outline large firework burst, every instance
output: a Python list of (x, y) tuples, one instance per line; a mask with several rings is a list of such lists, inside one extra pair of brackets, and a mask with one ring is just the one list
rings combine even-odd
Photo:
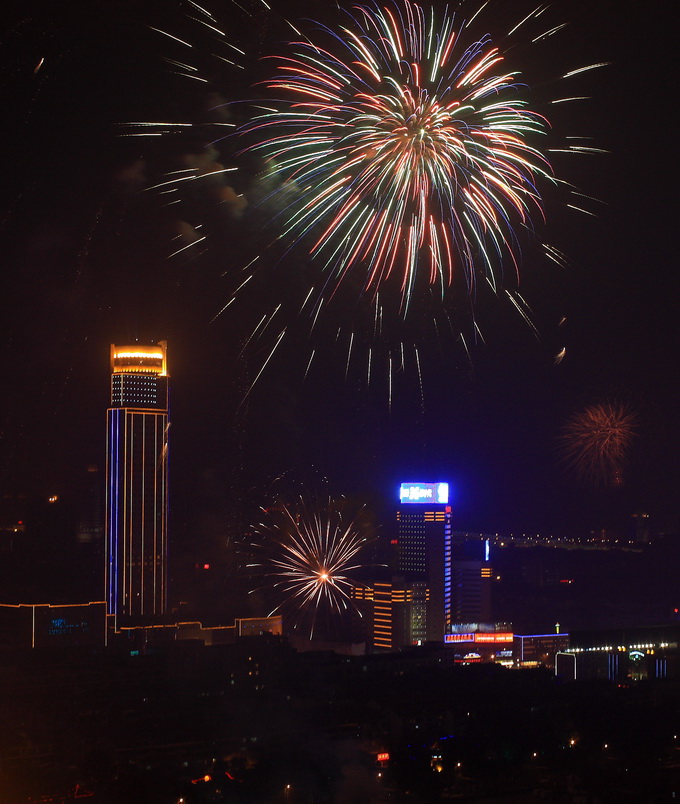
[[(379, 383), (391, 399), (400, 377), (417, 378), (421, 397), (433, 368), (430, 357), (449, 354), (452, 343), (461, 343), (469, 359), (469, 345), (496, 324), (496, 310), (479, 303), (488, 290), (504, 297), (534, 331), (530, 306), (519, 292), (519, 268), (529, 246), (563, 266), (563, 253), (539, 237), (543, 212), (542, 192), (553, 183), (569, 207), (585, 212), (574, 188), (555, 176), (546, 155), (555, 151), (580, 154), (598, 151), (571, 131), (565, 145), (543, 116), (544, 89), (533, 93), (518, 67), (541, 62), (541, 85), (561, 85), (600, 63), (562, 72), (549, 46), (550, 37), (566, 26), (547, 23), (547, 6), (539, 5), (523, 16), (501, 3), (467, 1), (454, 13), (445, 7), (420, 5), (410, 0), (367, 1), (343, 14), (344, 24), (309, 26), (276, 57), (266, 99), (255, 105), (256, 116), (225, 141), (242, 150), (232, 163), (247, 167), (211, 194), (236, 217), (248, 206), (245, 227), (264, 219), (265, 227), (238, 239), (228, 258), (235, 263), (224, 272), (230, 287), (213, 320), (230, 308), (248, 330), (244, 349), (256, 355), (257, 372), (251, 388), (276, 354), (279, 361), (286, 349), (304, 377), (335, 355), (358, 389)], [(234, 170), (215, 148), (205, 160), (193, 159), (155, 186), (172, 205), (191, 187), (213, 188)], [(172, 257), (186, 259), (219, 241), (209, 225), (183, 225)], [(214, 104), (215, 125), (231, 127), (230, 109), (243, 109), (240, 100)], [(176, 58), (170, 63), (182, 66), (179, 75), (210, 82), (212, 73)], [(130, 130), (130, 135), (174, 133), (169, 124), (150, 124)], [(566, 92), (550, 101), (555, 112), (586, 97)], [(206, 31), (221, 33), (205, 8), (196, 17)], [(249, 176), (254, 154), (265, 164), (256, 179)], [(169, 34), (168, 44), (178, 49), (191, 44)], [(212, 145), (224, 140), (223, 129), (212, 129)], [(534, 62), (521, 60), (535, 46)]]
[(626, 405), (618, 403), (600, 403), (589, 406), (569, 419), (561, 437), (561, 451), (566, 464), (579, 476), (589, 484), (605, 486), (620, 486), (623, 482), (623, 470), (628, 452), (635, 434), (636, 416)]
[(329, 498), (321, 502), (300, 497), (293, 506), (281, 502), (269, 509), (263, 509), (264, 519), (255, 529), (258, 539), (258, 546), (264, 549), (267, 559), (261, 565), (281, 600), (272, 613), (284, 610), (292, 613), (297, 624), (306, 615), (310, 615), (310, 635), (313, 631), (316, 615), (321, 609), (336, 615), (348, 611), (350, 604), (350, 592), (354, 584), (347, 574), (363, 566), (357, 557), (369, 539), (360, 523), (360, 513), (346, 522), (342, 504)]
[(267, 85), (282, 94), (281, 108), (261, 115), (247, 128), (261, 139), (253, 148), (262, 152), (296, 198), (285, 211), (286, 231), (299, 238), (310, 232), (310, 252), (324, 261), (335, 286), (359, 265), (365, 292), (374, 296), (394, 278), (400, 290), (402, 315), (407, 311), (411, 293), (421, 275), (442, 295), (462, 271), (471, 290), (478, 274), (483, 273), (496, 290), (499, 286), (497, 267), (508, 256), (516, 268), (518, 263), (514, 226), (531, 227), (532, 216), (543, 214), (537, 181), (551, 178), (551, 169), (537, 145), (547, 126), (544, 117), (529, 109), (520, 95), (520, 75), (506, 67), (504, 57), (488, 35), (469, 41), (465, 21), (452, 14), (427, 11), (409, 0), (402, 0), (381, 8), (358, 6), (350, 23), (335, 33), (325, 28), (328, 45), (307, 41), (294, 43), (294, 55), (277, 58), (278, 73)]

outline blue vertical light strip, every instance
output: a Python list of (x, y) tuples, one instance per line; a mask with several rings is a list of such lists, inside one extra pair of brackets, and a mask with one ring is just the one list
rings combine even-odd
[(162, 465), (162, 541), (161, 545), (162, 571), (161, 608), (163, 613), (167, 612), (168, 602), (168, 590), (167, 586), (168, 568), (168, 525), (169, 503), (169, 421), (167, 388), (165, 403), (166, 411), (162, 417), (162, 454), (163, 458)]
[(109, 420), (107, 454), (107, 471), (108, 475), (107, 492), (107, 572), (107, 598), (109, 614), (119, 614), (119, 563), (120, 515), (119, 504), (120, 452), (120, 411), (115, 409), (109, 409)]
[(131, 577), (130, 566), (132, 560), (131, 541), (133, 509), (132, 486), (134, 455), (134, 447), (133, 414), (125, 407), (122, 411), (124, 449), (122, 461), (123, 484), (122, 497), (124, 502), (121, 519), (122, 525), (122, 544), (121, 573), (122, 577), (120, 606), (122, 614), (130, 614)]
[(148, 414), (138, 414), (141, 419), (141, 463), (139, 503), (139, 537), (140, 567), (139, 612), (142, 616), (147, 613), (145, 591), (147, 570), (146, 551), (146, 503), (147, 455), (148, 451), (147, 438), (147, 426)]
[(451, 624), (452, 620), (451, 602), (452, 598), (451, 586), (452, 582), (452, 526), (451, 522), (452, 518), (451, 510), (445, 511), (445, 518), (444, 529), (445, 533), (444, 546), (444, 615), (445, 627)]
[(106, 448), (106, 456), (105, 511), (105, 575), (104, 584), (106, 605), (108, 614), (112, 613), (111, 580), (111, 508), (112, 504), (111, 483), (112, 460), (111, 425), (112, 412), (109, 408), (107, 413)]
[(113, 551), (112, 547), (114, 538), (113, 529), (113, 516), (114, 496), (113, 492), (114, 476), (114, 461), (113, 452), (114, 448), (113, 429), (113, 423), (114, 411), (109, 409), (108, 414), (107, 441), (107, 483), (106, 492), (107, 496), (106, 505), (106, 585), (106, 596), (108, 613), (115, 614), (115, 603), (112, 586), (113, 570)]
[(113, 475), (114, 479), (114, 495), (113, 499), (114, 525), (113, 557), (114, 613), (118, 616), (121, 612), (120, 587), (120, 551), (121, 529), (121, 512), (120, 508), (121, 500), (121, 439), (122, 411), (116, 409), (115, 414), (115, 455)]
[(158, 455), (156, 480), (157, 486), (156, 490), (155, 501), (159, 508), (155, 521), (158, 532), (158, 538), (155, 548), (155, 564), (158, 589), (155, 604), (159, 613), (164, 613), (167, 608), (167, 591), (166, 587), (167, 567), (167, 474), (168, 461), (167, 440), (168, 429), (167, 424), (167, 412), (157, 415), (156, 422), (156, 431)]
[(127, 494), (128, 484), (128, 411), (122, 407), (117, 415), (118, 422), (117, 432), (118, 436), (118, 453), (117, 460), (118, 464), (117, 485), (117, 516), (116, 520), (117, 534), (116, 563), (116, 583), (117, 613), (121, 615), (126, 613), (126, 565), (128, 524), (127, 520), (128, 504)]
[(116, 541), (116, 531), (117, 499), (115, 492), (117, 473), (116, 468), (117, 464), (116, 447), (116, 410), (110, 410), (108, 434), (109, 446), (107, 458), (108, 462), (107, 507), (107, 578), (108, 582), (107, 593), (108, 610), (110, 614), (117, 614), (117, 597), (115, 593), (116, 561), (115, 549)]
[(152, 606), (154, 614), (159, 613), (160, 609), (157, 602), (158, 598), (158, 486), (158, 476), (161, 468), (162, 452), (159, 452), (158, 426), (160, 417), (156, 416), (154, 420), (153, 435), (153, 452), (154, 462), (153, 485), (153, 517), (152, 522), (153, 544), (152, 581), (153, 581), (152, 594)]
[(160, 458), (159, 467), (159, 499), (161, 508), (160, 513), (160, 537), (158, 553), (159, 579), (159, 590), (158, 605), (161, 612), (166, 611), (166, 591), (165, 582), (167, 565), (166, 564), (167, 526), (166, 516), (167, 506), (167, 488), (166, 484), (167, 456), (166, 440), (167, 430), (167, 413), (163, 413), (159, 418)]
[[(123, 615), (155, 615), (164, 613), (167, 607), (167, 412), (122, 408), (111, 410), (110, 442), (109, 519), (111, 565), (109, 587), (109, 598), (117, 601), (111, 613)], [(118, 490), (114, 486), (116, 476), (114, 465), (118, 466)], [(117, 576), (117, 587), (113, 582)]]
[(618, 672), (619, 658), (618, 654), (608, 654), (608, 676), (609, 680), (616, 680), (618, 676)]

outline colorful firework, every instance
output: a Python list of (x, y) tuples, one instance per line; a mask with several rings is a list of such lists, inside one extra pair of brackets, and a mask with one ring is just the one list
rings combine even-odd
[(561, 437), (561, 452), (567, 466), (585, 481), (593, 485), (609, 487), (623, 485), (623, 470), (628, 453), (635, 434), (636, 418), (634, 414), (627, 406), (617, 403), (600, 403), (588, 407), (570, 418)]
[[(319, 26), (309, 38), (293, 27), (298, 38), (282, 56), (272, 56), (276, 75), (265, 83), (276, 97), (255, 105), (256, 117), (238, 129), (238, 136), (224, 135), (243, 102), (225, 99), (211, 106), (215, 122), (198, 125), (212, 141), (206, 158), (188, 160), (152, 187), (179, 211), (179, 200), (192, 187), (219, 200), (220, 216), (243, 217), (246, 230), (261, 220), (265, 227), (238, 239), (224, 274), (232, 289), (215, 310), (214, 320), (230, 309), (249, 330), (245, 350), (256, 353), (254, 386), (267, 366), (282, 360), (284, 351), (306, 356), (298, 365), (305, 377), (332, 356), (339, 358), (340, 371), (360, 389), (379, 382), (391, 402), (401, 378), (417, 378), (420, 397), (432, 371), (429, 357), (450, 354), (453, 341), (461, 345), (469, 361), (471, 345), (496, 324), (496, 308), (479, 304), (490, 291), (506, 300), (538, 337), (529, 303), (519, 292), (519, 268), (527, 248), (537, 248), (551, 261), (563, 266), (565, 256), (535, 233), (543, 218), (542, 190), (555, 184), (567, 207), (587, 213), (575, 189), (554, 175), (547, 153), (587, 154), (599, 151), (578, 137), (555, 135), (543, 114), (544, 90), (533, 94), (517, 68), (527, 47), (540, 48), (541, 82), (565, 85), (599, 64), (558, 72), (548, 40), (565, 26), (545, 24), (546, 5), (504, 24), (504, 7), (470, 3), (471, 14), (421, 6), (411, 0), (386, 0), (385, 5), (360, 5), (345, 17), (346, 25)], [(183, 260), (201, 254), (224, 237), (207, 226), (183, 223), (171, 256)], [(214, 52), (224, 64), (231, 49), (213, 15), (200, 7), (190, 15), (201, 30), (217, 36), (225, 52)], [(198, 87), (212, 82), (213, 64), (187, 64), (175, 54), (169, 62)], [(132, 124), (127, 136), (174, 135), (188, 124)], [(556, 113), (587, 96), (566, 91), (552, 101)], [(156, 28), (178, 52), (192, 43)], [(255, 154), (266, 167), (254, 179), (249, 173)], [(241, 156), (221, 154), (224, 143), (242, 148)], [(235, 163), (247, 168), (230, 179)], [(493, 37), (484, 30), (493, 19)]]
[(278, 74), (267, 85), (283, 94), (281, 109), (260, 114), (245, 130), (261, 139), (252, 149), (263, 153), (295, 199), (285, 212), (285, 231), (298, 239), (310, 234), (310, 254), (322, 259), (331, 277), (330, 291), (354, 269), (360, 269), (364, 292), (374, 296), (393, 281), (399, 289), (401, 313), (405, 313), (421, 274), (441, 296), (461, 271), (472, 291), (476, 275), (483, 274), (496, 291), (502, 284), (496, 270), (508, 256), (516, 272), (519, 260), (515, 226), (531, 229), (532, 218), (543, 213), (538, 181), (552, 178), (551, 168), (538, 147), (548, 123), (521, 98), (519, 73), (506, 68), (504, 56), (488, 35), (466, 42), (466, 23), (453, 14), (425, 10), (409, 0), (383, 7), (357, 7), (349, 25), (340, 27), (338, 34), (323, 30), (331, 38), (327, 46), (305, 41), (293, 43), (294, 55), (277, 58)]
[[(389, 398), (396, 374), (416, 372), (420, 383), (423, 352), (438, 351), (451, 336), (468, 351), (468, 343), (482, 337), (474, 308), (484, 289), (505, 297), (533, 330), (531, 309), (518, 291), (521, 250), (530, 241), (555, 263), (565, 264), (561, 251), (533, 236), (535, 223), (543, 220), (542, 187), (558, 184), (571, 196), (572, 189), (555, 177), (546, 155), (550, 150), (584, 154), (598, 151), (571, 138), (566, 148), (548, 147), (552, 136), (546, 117), (528, 106), (529, 89), (489, 33), (478, 34), (487, 2), (468, 19), (446, 10), (422, 7), (410, 0), (390, 0), (384, 5), (357, 6), (336, 29), (319, 25), (317, 34), (290, 44), (288, 55), (273, 56), (277, 72), (266, 84), (275, 96), (239, 134), (250, 141), (244, 151), (261, 155), (267, 166), (260, 188), (265, 192), (260, 206), (279, 228), (283, 240), (305, 248), (313, 259), (294, 273), (293, 291), (279, 299), (255, 326), (255, 340), (270, 347), (263, 368), (277, 350), (283, 350), (294, 326), (307, 327), (310, 362), (332, 342), (345, 352), (345, 377), (358, 359), (358, 382), (369, 385), (374, 374), (386, 368)], [(544, 6), (539, 6), (499, 39), (505, 51), (522, 40), (526, 27), (542, 25)], [(565, 26), (535, 29), (525, 41), (540, 44)], [(560, 75), (569, 80), (599, 63)], [(558, 97), (560, 105), (584, 97)], [(569, 207), (584, 211), (572, 197)]]
[(271, 509), (263, 510), (266, 519), (255, 528), (259, 544), (269, 557), (265, 562), (251, 566), (262, 567), (267, 577), (273, 580), (273, 588), (282, 599), (272, 613), (287, 611), (293, 613), (297, 626), (306, 615), (310, 615), (310, 638), (313, 632), (316, 615), (321, 611), (337, 615), (349, 610), (351, 605), (350, 594), (353, 584), (347, 574), (363, 566), (357, 557), (370, 539), (359, 522), (361, 513), (346, 522), (342, 505), (329, 498), (322, 504), (300, 497), (294, 506), (280, 503)]

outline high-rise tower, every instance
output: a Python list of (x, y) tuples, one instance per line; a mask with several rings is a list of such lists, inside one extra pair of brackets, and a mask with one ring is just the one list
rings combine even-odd
[(108, 613), (121, 616), (146, 617), (164, 614), (167, 605), (168, 435), (168, 395), (167, 344), (161, 340), (158, 345), (111, 346), (111, 405), (107, 412), (106, 521), (106, 594)]
[(448, 503), (448, 483), (402, 483), (400, 491), (400, 504), (397, 514), (397, 573), (404, 579), (412, 597), (410, 621), (408, 631), (410, 644), (416, 644), (426, 641), (443, 641), (446, 625), (450, 610), (451, 507)]

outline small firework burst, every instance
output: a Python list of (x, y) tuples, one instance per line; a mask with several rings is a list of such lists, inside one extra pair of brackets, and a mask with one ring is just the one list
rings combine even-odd
[(619, 403), (599, 403), (587, 407), (569, 419), (560, 438), (561, 452), (567, 466), (584, 481), (594, 486), (615, 487), (623, 484), (623, 469), (636, 429), (636, 416), (626, 405)]
[(327, 498), (322, 501), (300, 497), (294, 505), (280, 503), (269, 509), (263, 509), (264, 519), (254, 529), (257, 539), (257, 547), (265, 551), (266, 559), (252, 566), (261, 568), (279, 600), (272, 613), (281, 612), (290, 614), (296, 626), (309, 622), (311, 639), (318, 614), (341, 616), (352, 608), (351, 593), (354, 583), (347, 574), (363, 566), (358, 555), (370, 540), (372, 536), (360, 522), (362, 511), (347, 520), (344, 515), (342, 502)]

